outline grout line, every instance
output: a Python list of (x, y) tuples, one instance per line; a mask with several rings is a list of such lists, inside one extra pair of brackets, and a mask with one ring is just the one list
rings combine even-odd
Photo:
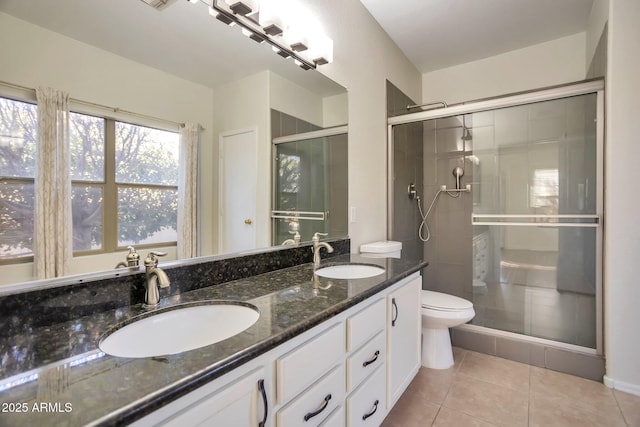
[(434, 426), (439, 414), (441, 409), (442, 409), (442, 405), (440, 405), (436, 414), (434, 418), (431, 423), (431, 426)]
[(528, 398), (528, 409), (527, 422), (527, 426), (531, 426), (531, 410), (532, 390), (531, 392), (532, 384), (532, 372), (531, 365), (529, 365), (529, 377)]
[(631, 423), (627, 419), (620, 403), (614, 389), (610, 389), (611, 394), (612, 394), (620, 412), (623, 420), (627, 426), (631, 426)]

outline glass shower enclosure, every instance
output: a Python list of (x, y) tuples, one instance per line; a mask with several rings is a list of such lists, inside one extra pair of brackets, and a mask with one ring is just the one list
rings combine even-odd
[[(601, 81), (584, 83), (389, 118), (390, 162), (393, 171), (408, 167), (392, 148), (405, 132), (402, 127), (422, 125), (422, 130), (412, 143), (422, 145), (423, 180), (417, 188), (424, 193), (422, 209), (441, 186), (453, 187), (452, 169), (463, 168), (462, 186), (471, 184), (471, 191), (455, 198), (444, 192), (436, 195), (433, 208), (427, 222), (433, 232), (428, 242), (418, 242), (429, 265), (423, 273), (423, 288), (459, 295), (472, 301), (476, 312), (472, 325), (510, 333), (602, 354), (602, 293), (601, 289), (602, 253), (603, 98)], [(394, 220), (402, 216), (392, 211), (409, 206), (398, 193), (407, 183), (396, 182), (403, 174), (396, 172), (390, 175), (390, 238), (403, 227)], [(414, 201), (409, 209), (417, 209)]]
[(273, 142), (275, 155), (274, 160), (274, 195), (272, 215), (273, 226), (272, 245), (295, 244), (298, 237), (302, 241), (310, 241), (315, 232), (325, 233), (330, 237), (342, 237), (347, 235), (347, 194), (348, 190), (347, 139), (346, 127), (339, 127), (275, 138)]

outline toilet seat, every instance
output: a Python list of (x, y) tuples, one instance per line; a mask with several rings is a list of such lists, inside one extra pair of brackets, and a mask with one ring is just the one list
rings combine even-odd
[(438, 311), (454, 312), (467, 311), (473, 308), (473, 304), (469, 301), (456, 296), (427, 290), (422, 290), (421, 295), (421, 302), (422, 308)]

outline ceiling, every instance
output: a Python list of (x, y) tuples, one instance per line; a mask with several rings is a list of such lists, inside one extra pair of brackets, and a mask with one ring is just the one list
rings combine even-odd
[(228, 27), (208, 14), (208, 5), (201, 2), (194, 4), (184, 0), (172, 2), (162, 10), (157, 10), (140, 0), (0, 0), (0, 11), (42, 27), (152, 67), (212, 88), (268, 69), (308, 89), (325, 96), (342, 93), (344, 89), (318, 72), (303, 70), (272, 52), (270, 46), (253, 42), (243, 35), (237, 27)]
[(360, 0), (378, 22), (421, 73), (427, 72), (481, 59), (585, 31), (593, 0), (402, 0), (398, 1), (380, 0)]
[[(176, 0), (160, 12), (139, 0), (0, 0), (0, 11), (119, 55), (198, 83), (212, 87), (269, 69), (292, 81), (326, 96), (345, 90), (317, 72), (305, 71), (274, 54), (269, 47), (248, 41), (237, 28), (227, 27), (210, 16), (206, 4)], [(586, 27), (593, 0), (360, 0), (421, 73), (472, 61), (584, 31)]]

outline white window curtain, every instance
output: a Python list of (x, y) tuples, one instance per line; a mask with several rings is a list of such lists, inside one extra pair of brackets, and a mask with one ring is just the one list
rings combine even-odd
[(71, 185), (69, 175), (70, 152), (69, 147), (69, 122), (68, 93), (41, 87), (36, 90), (38, 117), (37, 167), (35, 181), (34, 273), (39, 280), (68, 274), (68, 263), (72, 255)]
[(198, 150), (200, 135), (200, 125), (193, 123), (187, 123), (180, 129), (179, 156), (180, 161), (178, 185), (178, 210), (177, 225), (178, 229), (177, 250), (177, 255), (180, 259), (196, 257), (197, 253), (197, 181), (198, 159)]

